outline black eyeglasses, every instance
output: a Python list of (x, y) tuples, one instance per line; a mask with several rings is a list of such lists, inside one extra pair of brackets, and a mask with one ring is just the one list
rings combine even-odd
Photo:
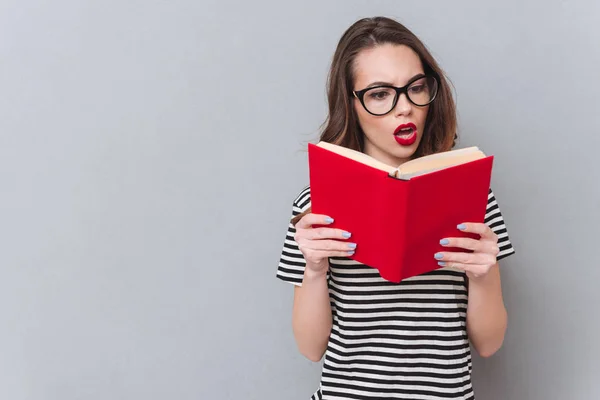
[(413, 78), (403, 87), (398, 87), (387, 85), (381, 85), (368, 88), (358, 91), (353, 91), (353, 95), (359, 100), (366, 111), (375, 116), (381, 116), (386, 114), (393, 110), (397, 103), (400, 94), (405, 93), (409, 101), (416, 106), (424, 106), (430, 104), (436, 97), (438, 90), (438, 81), (436, 77), (431, 75), (421, 75)]

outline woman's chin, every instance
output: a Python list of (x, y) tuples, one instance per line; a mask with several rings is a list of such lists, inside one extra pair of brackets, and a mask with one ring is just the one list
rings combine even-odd
[(412, 158), (418, 147), (419, 143), (418, 141), (410, 145), (403, 145), (395, 144), (395, 147), (392, 149), (391, 154), (394, 158), (399, 160), (400, 162), (404, 162)]
[(364, 152), (374, 157), (380, 161), (392, 166), (395, 167), (411, 159), (414, 155), (419, 145), (420, 139), (419, 137), (413, 144), (401, 144), (394, 140), (391, 142), (379, 143), (375, 144), (366, 140)]

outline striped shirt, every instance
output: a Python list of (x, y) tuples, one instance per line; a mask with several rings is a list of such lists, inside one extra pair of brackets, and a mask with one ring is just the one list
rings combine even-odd
[[(333, 320), (333, 324), (326, 351), (319, 387), (310, 399), (358, 399), (362, 400), (397, 399), (474, 399), (471, 377), (472, 360), (466, 328), (467, 284), (465, 273), (443, 268), (395, 283), (384, 280), (375, 269), (348, 258), (330, 258), (330, 269), (327, 277)], [(290, 222), (276, 275), (284, 281), (297, 285), (302, 285), (305, 261), (294, 238), (295, 228)], [(514, 253), (500, 209), (490, 188), (485, 222), (498, 236), (500, 250), (498, 260)], [(306, 210), (310, 205), (310, 188), (306, 186), (293, 201), (292, 217)]]

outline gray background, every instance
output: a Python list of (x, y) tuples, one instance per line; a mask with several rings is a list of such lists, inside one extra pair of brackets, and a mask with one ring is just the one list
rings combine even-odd
[(276, 281), (275, 272), (294, 196), (308, 182), (305, 143), (315, 138), (326, 111), (324, 86), (328, 65), (341, 33), (360, 16), (386, 15), (398, 18), (422, 37), (456, 86), (462, 139), (459, 146), (475, 145), (497, 156), (493, 186), (518, 253), (501, 266), (510, 321), (504, 348), (491, 359), (475, 359), (475, 390), (480, 399), (599, 399), (598, 362), (600, 354), (598, 308), (600, 196), (597, 155), (599, 140), (600, 3), (596, 1), (505, 1), (498, 4), (476, 1), (303, 2), (131, 1), (0, 1), (0, 8), (0, 399), (307, 399), (318, 385), (320, 366), (302, 358), (296, 350), (291, 329), (292, 286)]

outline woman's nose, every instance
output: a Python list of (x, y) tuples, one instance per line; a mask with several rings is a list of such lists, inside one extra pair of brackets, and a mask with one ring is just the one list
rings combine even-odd
[(400, 94), (395, 107), (395, 114), (398, 115), (404, 115), (409, 114), (412, 110), (412, 104), (408, 99), (405, 93), (401, 93), (403, 94)]

